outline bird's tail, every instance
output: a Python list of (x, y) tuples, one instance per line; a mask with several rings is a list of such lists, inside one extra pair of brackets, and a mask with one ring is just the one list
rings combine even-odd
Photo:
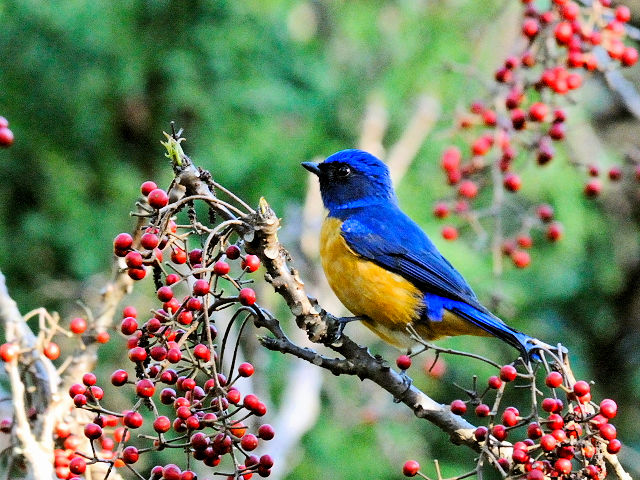
[(475, 326), (504, 341), (519, 350), (526, 360), (540, 361), (539, 350), (552, 347), (534, 338), (507, 325), (498, 318), (491, 314), (477, 309), (471, 306), (465, 305), (464, 307), (460, 306), (456, 306), (452, 310), (455, 314), (469, 322)]

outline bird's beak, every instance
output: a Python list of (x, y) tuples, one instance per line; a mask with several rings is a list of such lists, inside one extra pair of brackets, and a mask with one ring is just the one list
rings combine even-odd
[(306, 169), (312, 173), (318, 176), (320, 175), (320, 171), (318, 163), (312, 162), (302, 162), (301, 165)]

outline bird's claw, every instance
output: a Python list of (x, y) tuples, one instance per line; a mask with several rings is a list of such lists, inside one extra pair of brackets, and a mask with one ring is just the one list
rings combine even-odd
[(334, 337), (334, 341), (338, 340), (342, 337), (345, 326), (349, 323), (356, 321), (361, 321), (365, 319), (365, 317), (359, 316), (355, 316), (351, 317), (340, 317), (336, 319), (337, 324), (337, 328)]

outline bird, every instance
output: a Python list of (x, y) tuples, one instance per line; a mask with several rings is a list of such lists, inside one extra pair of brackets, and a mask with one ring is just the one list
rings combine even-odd
[(359, 320), (387, 343), (410, 352), (423, 342), (459, 335), (494, 336), (517, 348), (525, 359), (539, 359), (537, 352), (544, 343), (509, 326), (483, 306), (465, 279), (439, 251), (423, 230), (400, 209), (387, 166), (375, 156), (363, 150), (347, 149), (331, 155), (322, 162), (302, 162), (302, 166), (318, 177), (322, 201), (328, 213), (323, 221), (320, 234), (320, 260), (330, 287), (342, 303), (355, 317), (343, 317), (344, 324), (351, 319)]

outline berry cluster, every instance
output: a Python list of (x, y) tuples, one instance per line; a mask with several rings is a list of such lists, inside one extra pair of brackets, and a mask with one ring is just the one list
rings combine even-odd
[(14, 139), (14, 135), (12, 131), (8, 128), (9, 124), (8, 120), (4, 117), (0, 115), (0, 146), (5, 148), (10, 147), (13, 143)]
[[(536, 375), (528, 367), (526, 372), (519, 372), (514, 365), (504, 365), (496, 375), (488, 378), (486, 388), (479, 392), (475, 384), (472, 390), (466, 391), (470, 398), (466, 400), (458, 399), (452, 401), (449, 408), (455, 415), (466, 415), (470, 409), (478, 420), (486, 418), (487, 424), (476, 428), (474, 435), (488, 461), (509, 478), (522, 478), (528, 480), (542, 480), (546, 478), (574, 478), (603, 479), (607, 476), (603, 453), (616, 454), (621, 450), (621, 443), (616, 437), (616, 427), (609, 421), (617, 415), (617, 403), (609, 398), (597, 404), (591, 401), (590, 383), (582, 380), (571, 383), (561, 369), (546, 372), (543, 382), (550, 391), (540, 401), (541, 385), (536, 385)], [(522, 380), (531, 391), (538, 392), (530, 413), (522, 413), (514, 406), (500, 407), (506, 386), (515, 384), (517, 380)], [(422, 475), (418, 462), (411, 460), (404, 464), (403, 473), (408, 476)], [(492, 406), (487, 402), (494, 391)], [(515, 443), (506, 443), (507, 439)]]
[[(552, 0), (545, 9), (530, 0), (522, 0), (526, 4), (522, 26), (522, 44), (517, 54), (508, 57), (495, 74), (495, 94), (485, 101), (474, 101), (458, 121), (467, 138), (469, 149), (467, 153), (455, 146), (448, 147), (442, 154), (441, 164), (449, 184), (455, 188), (455, 198), (437, 203), (432, 213), (442, 219), (454, 215), (478, 230), (484, 217), (514, 213), (512, 194), (521, 190), (523, 179), (518, 171), (531, 161), (543, 167), (555, 158), (555, 145), (565, 138), (567, 113), (562, 107), (563, 97), (580, 88), (583, 82), (583, 73), (614, 68), (616, 64), (625, 67), (633, 65), (638, 61), (638, 50), (624, 44), (625, 24), (630, 18), (629, 9), (623, 4), (612, 10), (609, 0), (596, 0), (588, 5), (568, 0)], [(545, 239), (554, 242), (562, 237), (562, 225), (553, 221), (553, 211), (548, 205), (541, 205), (519, 214), (520, 223), (504, 234), (503, 252), (519, 269), (528, 266), (531, 259), (527, 251), (533, 244), (531, 231), (543, 230)], [(586, 162), (580, 165), (591, 178), (585, 183), (584, 194), (590, 198), (598, 196), (603, 188), (598, 165)], [(492, 208), (472, 208), (483, 190), (493, 189)], [(607, 173), (609, 181), (618, 182), (624, 175), (622, 166), (612, 166)], [(448, 240), (455, 240), (459, 234), (457, 226), (447, 225), (442, 228), (442, 236)], [(608, 52), (608, 60), (598, 60), (594, 51), (598, 48)], [(634, 165), (636, 178), (640, 182), (640, 162)]]
[[(149, 181), (142, 184), (141, 192), (146, 202), (140, 204), (147, 222), (138, 239), (126, 233), (117, 234), (113, 244), (115, 255), (123, 259), (123, 267), (133, 280), (142, 280), (151, 269), (156, 286), (156, 296), (159, 304), (143, 322), (134, 306), (124, 308), (119, 330), (126, 336), (130, 371), (119, 369), (112, 373), (110, 381), (114, 387), (129, 390), (132, 401), (126, 410), (109, 410), (103, 400), (104, 393), (93, 373), (86, 373), (82, 383), (72, 385), (69, 392), (75, 406), (95, 413), (93, 421), (85, 426), (84, 434), (91, 443), (91, 453), (83, 452), (70, 460), (69, 476), (83, 474), (87, 464), (102, 462), (134, 470), (141, 454), (152, 451), (177, 449), (186, 453), (184, 469), (175, 464), (153, 466), (149, 479), (188, 480), (196, 477), (189, 465), (196, 460), (209, 467), (222, 467), (229, 478), (250, 479), (255, 472), (262, 477), (269, 476), (273, 461), (269, 455), (256, 456), (252, 453), (261, 442), (274, 438), (274, 429), (268, 424), (260, 425), (254, 434), (248, 431), (247, 419), (265, 416), (267, 406), (254, 394), (243, 395), (236, 385), (239, 380), (254, 375), (254, 365), (244, 362), (236, 367), (237, 345), (232, 345), (229, 334), (233, 323), (240, 323), (239, 332), (255, 314), (256, 294), (244, 277), (261, 267), (258, 256), (242, 253), (241, 244), (230, 244), (231, 228), (223, 228), (213, 232), (197, 222), (195, 208), (189, 204), (186, 225), (176, 224), (179, 205), (169, 204), (168, 193)], [(216, 313), (237, 306), (220, 340), (216, 324)], [(189, 244), (197, 241), (199, 248), (189, 248)], [(232, 295), (227, 295), (225, 289), (238, 292)]]

